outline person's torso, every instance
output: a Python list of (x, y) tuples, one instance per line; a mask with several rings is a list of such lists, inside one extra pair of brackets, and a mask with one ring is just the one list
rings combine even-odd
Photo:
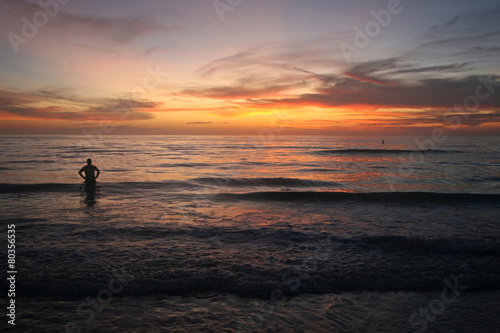
[(95, 179), (95, 170), (96, 170), (95, 166), (91, 165), (88, 165), (84, 167), (85, 178), (88, 179)]

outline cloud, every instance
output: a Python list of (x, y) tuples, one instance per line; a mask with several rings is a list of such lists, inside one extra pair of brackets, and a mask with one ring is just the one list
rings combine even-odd
[(493, 7), (479, 11), (475, 10), (469, 10), (460, 15), (455, 15), (444, 23), (435, 25), (429, 28), (424, 37), (428, 41), (418, 46), (417, 49), (428, 47), (446, 47), (450, 48), (457, 47), (464, 48), (468, 47), (487, 46), (492, 43), (498, 44), (498, 36), (500, 32), (498, 25), (500, 18), (500, 7), (497, 5)]
[(476, 45), (481, 42), (496, 41), (497, 37), (496, 36), (500, 35), (500, 30), (469, 36), (459, 36), (437, 40), (435, 40), (419, 45), (419, 49), (427, 46), (431, 46), (435, 47), (438, 46), (442, 47), (449, 44), (455, 44), (459, 46), (470, 45)]
[(292, 94), (297, 90), (310, 88), (319, 82), (328, 82), (332, 79), (325, 75), (316, 73), (311, 70), (306, 70), (302, 66), (311, 66), (315, 68), (330, 68), (334, 66), (339, 67), (343, 61), (336, 43), (336, 38), (329, 37), (290, 41), (282, 43), (269, 43), (256, 46), (219, 59), (214, 60), (200, 67), (196, 73), (203, 79), (208, 80), (215, 79), (227, 81), (227, 85), (220, 85), (213, 87), (192, 88), (183, 90), (178, 94), (198, 97), (227, 100), (236, 99), (245, 99), (266, 98)]
[[(167, 24), (163, 23), (159, 20), (148, 17), (141, 16), (135, 17), (101, 17), (77, 14), (68, 11), (63, 5), (59, 5), (56, 13), (51, 19), (50, 26), (62, 33), (69, 33), (73, 35), (83, 35), (89, 37), (94, 41), (99, 38), (105, 42), (128, 43), (140, 37), (151, 34), (176, 31), (181, 27), (177, 24)], [(11, 12), (9, 16), (18, 18), (25, 17), (31, 18), (36, 13), (44, 10), (40, 6), (34, 3), (21, 0), (4, 1), (2, 5), (4, 12)], [(97, 46), (81, 43), (80, 46), (87, 46), (95, 49)]]
[(114, 56), (119, 56), (121, 55), (120, 52), (114, 51), (109, 49), (105, 47), (99, 47), (97, 46), (84, 43), (67, 42), (67, 44), (94, 51), (107, 54)]
[(64, 13), (63, 15), (59, 15), (57, 22), (60, 27), (64, 27), (70, 31), (77, 34), (83, 34), (96, 37), (102, 37), (103, 39), (119, 43), (127, 43), (132, 41), (141, 36), (157, 33), (175, 30), (179, 28), (177, 25), (165, 25), (152, 19), (143, 17), (119, 18), (104, 18), (88, 17), (80, 15), (68, 13)]
[(484, 123), (500, 123), (500, 110), (494, 110), (496, 111), (491, 111), (487, 113), (479, 114), (471, 114), (467, 116), (463, 117), (463, 124), (471, 127), (478, 126)]
[[(145, 111), (158, 107), (160, 103), (145, 101), (139, 101), (128, 99), (105, 99), (89, 101), (67, 96), (66, 94), (70, 89), (61, 89), (57, 90), (51, 90), (37, 91), (32, 93), (24, 92), (16, 92), (0, 90), (0, 114), (2, 119), (53, 120), (78, 121), (118, 121), (141, 120), (152, 119), (153, 115)], [(48, 106), (39, 106), (44, 104), (52, 104)]]
[(81, 111), (66, 111), (63, 107), (51, 106), (49, 107), (22, 107), (0, 108), (0, 116), (4, 119), (45, 120), (74, 121), (114, 121), (137, 120), (144, 120), (153, 118), (151, 114), (136, 111), (120, 112), (117, 110), (107, 109), (109, 110), (99, 109), (88, 109)]
[[(216, 60), (200, 68), (199, 74), (208, 79), (216, 75), (224, 77), (227, 71), (234, 85), (201, 89), (191, 89), (181, 92), (190, 96), (229, 100), (236, 99), (243, 99), (247, 101), (238, 103), (241, 109), (221, 112), (211, 111), (221, 116), (238, 116), (245, 115), (244, 108), (266, 109), (287, 107), (306, 110), (315, 107), (334, 110), (340, 108), (352, 110), (360, 110), (359, 114), (351, 113), (353, 119), (357, 119), (363, 122), (370, 121), (370, 113), (377, 113), (377, 117), (372, 119), (374, 123), (380, 123), (380, 109), (402, 109), (414, 111), (396, 112), (392, 115), (384, 115), (383, 119), (392, 125), (410, 126), (414, 124), (443, 124), (442, 113), (456, 104), (463, 103), (464, 99), (475, 94), (479, 77), (465, 73), (471, 70), (472, 61), (444, 61), (437, 63), (405, 55), (356, 63), (345, 69), (340, 69), (336, 72), (318, 72), (300, 67), (291, 60), (272, 62), (277, 58), (277, 54), (253, 48), (227, 57)], [(481, 101), (478, 111), (464, 117), (463, 123), (469, 126), (476, 126), (483, 123), (498, 122), (498, 110), (500, 110), (500, 95), (496, 93)], [(303, 52), (297, 62), (309, 58), (310, 54)], [(265, 72), (264, 68), (276, 77), (270, 79)], [(246, 69), (259, 73), (248, 76)], [(283, 82), (280, 86), (279, 81), (283, 77), (288, 77)], [(497, 81), (500, 77), (493, 75), (491, 79)], [(500, 90), (500, 85), (495, 82), (495, 89)]]
[[(294, 98), (276, 99), (263, 99), (251, 100), (250, 105), (276, 107), (277, 105), (302, 106), (338, 107), (343, 106), (361, 106), (375, 109), (381, 107), (398, 107), (427, 108), (432, 107), (447, 108), (462, 102), (469, 96), (474, 95), (479, 82), (477, 76), (470, 76), (459, 79), (444, 78), (440, 79), (425, 79), (416, 84), (385, 85), (375, 84), (367, 80), (361, 80), (345, 77), (337, 76), (330, 84), (319, 87), (315, 93), (303, 94)], [(500, 94), (491, 94), (488, 99), (481, 101), (481, 108), (500, 108)], [(492, 76), (493, 80), (498, 80), (499, 76)], [(498, 83), (494, 84), (498, 87)]]
[(447, 65), (440, 65), (423, 67), (405, 68), (399, 69), (393, 72), (398, 74), (405, 73), (429, 73), (433, 74), (439, 72), (446, 72), (450, 71), (452, 72), (456, 72), (460, 71), (465, 68), (472, 63), (470, 62), (464, 62), (460, 63), (456, 63)]
[(330, 35), (323, 37), (289, 41), (277, 43), (270, 43), (260, 44), (229, 56), (214, 60), (204, 65), (197, 70), (197, 74), (206, 79), (219, 75), (236, 78), (248, 75), (249, 72), (258, 73), (262, 76), (266, 76), (273, 77), (278, 72), (281, 74), (299, 73), (306, 74), (308, 73), (300, 68), (308, 66), (329, 68), (336, 67), (340, 67), (344, 62), (344, 58), (338, 46), (342, 40), (340, 35)]
[(479, 30), (488, 31), (496, 30), (494, 23), (497, 23), (500, 16), (500, 7), (494, 7), (479, 11), (474, 10), (470, 10), (466, 13), (460, 15), (456, 15), (447, 21), (443, 23), (435, 25), (429, 28), (427, 34), (431, 36), (434, 35), (456, 33), (473, 35), (475, 31)]
[[(245, 98), (246, 102), (243, 106), (259, 108), (292, 107), (314, 107), (330, 108), (346, 106), (354, 106), (372, 110), (382, 107), (407, 108), (448, 108), (474, 94), (479, 83), (477, 75), (458, 76), (470, 66), (472, 62), (451, 62), (432, 65), (404, 56), (396, 56), (390, 58), (356, 63), (343, 71), (326, 73), (318, 73), (289, 64), (279, 63), (277, 75), (284, 75), (283, 71), (287, 71), (288, 79), (282, 86), (264, 76), (259, 80), (255, 78), (247, 81), (247, 75), (233, 78), (233, 83), (249, 82), (252, 88), (247, 88), (245, 84), (196, 90), (186, 90), (182, 92), (193, 96), (220, 99)], [(214, 74), (213, 70), (220, 71), (227, 67), (235, 74), (242, 72), (237, 63), (242, 60), (244, 68), (250, 65), (257, 66), (262, 63), (268, 63), (261, 54), (258, 61), (250, 61), (260, 52), (256, 49), (251, 49), (213, 62), (201, 68), (201, 73), (209, 77)], [(500, 108), (500, 94), (492, 94), (487, 100), (481, 101), (481, 108)], [(292, 92), (296, 88), (308, 88), (309, 92)], [(452, 72), (453, 76), (446, 77), (441, 74)], [(493, 80), (498, 80), (499, 76), (492, 76)], [(272, 60), (276, 55), (269, 55)], [(265, 85), (270, 82), (275, 85)], [(289, 96), (280, 95), (285, 93)]]
[(206, 125), (214, 123), (212, 122), (188, 122), (185, 124), (190, 125)]
[[(435, 76), (441, 73), (446, 72), (458, 73), (467, 68), (472, 62), (449, 63), (431, 66), (424, 66), (401, 57), (397, 58), (392, 58), (365, 62), (356, 64), (348, 70), (342, 73), (347, 77), (360, 81), (390, 86), (401, 84), (401, 81), (408, 80), (408, 76), (402, 76), (399, 74), (422, 74)], [(418, 76), (414, 75), (413, 80), (418, 79)]]
[(283, 85), (281, 86), (274, 86), (258, 88), (249, 88), (241, 86), (235, 86), (219, 87), (200, 89), (186, 89), (179, 93), (181, 95), (186, 95), (196, 97), (203, 97), (215, 99), (221, 99), (225, 100), (230, 99), (238, 99), (261, 98), (275, 96), (279, 93), (291, 88), (295, 86), (291, 85)]
[(348, 70), (343, 73), (345, 76), (359, 81), (372, 83), (380, 85), (385, 85), (389, 86), (394, 85), (389, 80), (377, 78), (374, 74), (378, 72), (385, 71), (392, 69), (396, 66), (398, 62), (398, 58), (389, 58), (391, 59), (386, 59), (366, 62), (357, 64)]

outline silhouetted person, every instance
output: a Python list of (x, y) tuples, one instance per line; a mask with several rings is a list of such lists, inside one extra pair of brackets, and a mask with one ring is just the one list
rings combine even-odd
[[(81, 168), (79, 172), (78, 173), (81, 177), (85, 179), (85, 185), (86, 189), (95, 189), (96, 185), (96, 180), (98, 177), (100, 173), (100, 171), (96, 166), (92, 165), (92, 161), (89, 157), (89, 159), (87, 159), (87, 165)], [(85, 173), (85, 177), (83, 174), (81, 173)]]
[[(87, 165), (81, 168), (78, 173), (81, 177), (85, 179), (85, 185), (84, 190), (86, 194), (86, 197), (84, 201), (89, 207), (96, 203), (95, 199), (96, 193), (96, 180), (100, 174), (100, 170), (96, 166), (92, 165), (92, 161), (89, 157), (87, 160)], [(84, 177), (83, 172), (85, 175)]]

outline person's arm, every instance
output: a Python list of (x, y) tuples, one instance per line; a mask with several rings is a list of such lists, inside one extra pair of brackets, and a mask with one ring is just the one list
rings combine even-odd
[(83, 170), (84, 172), (84, 167), (83, 167), (79, 170), (78, 174), (84, 179), (86, 178), (82, 175)]
[(95, 166), (96, 174), (95, 179), (97, 179), (100, 173), (100, 170), (96, 167)]

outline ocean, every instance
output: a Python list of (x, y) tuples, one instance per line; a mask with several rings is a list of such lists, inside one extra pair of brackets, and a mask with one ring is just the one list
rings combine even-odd
[[(4, 307), (2, 331), (37, 332), (497, 332), (500, 324), (500, 137), (456, 137), (436, 138), (392, 137), (380, 138), (309, 136), (0, 136), (0, 204), (3, 236), (0, 250), (6, 271), (15, 271), (15, 296), (7, 296), (12, 280), (0, 282)], [(88, 191), (77, 173), (89, 157), (100, 170), (96, 191)], [(15, 244), (15, 266), (7, 268), (8, 244)], [(9, 323), (9, 302), (15, 300), (15, 326)], [(9, 242), (11, 234), (15, 234), (15, 243)]]

